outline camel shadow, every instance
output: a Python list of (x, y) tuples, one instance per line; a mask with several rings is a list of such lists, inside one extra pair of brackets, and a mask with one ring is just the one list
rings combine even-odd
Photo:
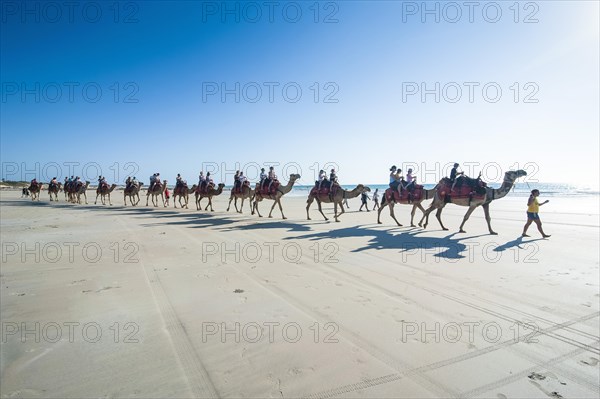
[(282, 221), (267, 222), (253, 223), (246, 225), (241, 225), (239, 226), (221, 229), (223, 231), (253, 230), (274, 229), (285, 229), (289, 232), (303, 232), (312, 231), (311, 227), (303, 224)]
[[(371, 237), (367, 245), (352, 250), (349, 252), (361, 252), (369, 250), (392, 250), (397, 249), (400, 253), (411, 254), (416, 254), (419, 250), (423, 251), (427, 251), (435, 257), (450, 259), (461, 259), (466, 257), (463, 253), (469, 250), (469, 246), (460, 241), (463, 241), (483, 236), (487, 236), (487, 234), (465, 237), (458, 239), (454, 237), (456, 233), (452, 233), (445, 237), (439, 238), (434, 237), (420, 236), (426, 231), (413, 228), (409, 230), (403, 230), (396, 234), (394, 234), (388, 230), (380, 230), (358, 226), (336, 229), (324, 232), (302, 235), (295, 238), (304, 238), (312, 241), (324, 239), (328, 239), (333, 240), (343, 238)], [(285, 238), (287, 240), (295, 239), (293, 238)]]
[(525, 248), (520, 245), (531, 243), (537, 241), (543, 240), (543, 238), (533, 239), (529, 239), (531, 240), (524, 241), (524, 237), (520, 236), (516, 239), (511, 241), (509, 241), (493, 249), (496, 252), (502, 252), (510, 248), (515, 248), (515, 247), (522, 250), (527, 248)]

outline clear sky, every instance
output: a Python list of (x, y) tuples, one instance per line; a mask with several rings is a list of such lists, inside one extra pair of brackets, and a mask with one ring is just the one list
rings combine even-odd
[(253, 2), (134, 1), (130, 2), (92, 1), (69, 6), (62, 2), (1, 2), (1, 139), (2, 177), (13, 180), (65, 176), (70, 172), (92, 179), (98, 169), (110, 180), (122, 183), (130, 171), (143, 180), (156, 171), (172, 182), (178, 172), (192, 182), (201, 168), (215, 171), (216, 180), (230, 182), (237, 165), (256, 177), (256, 166), (275, 164), (279, 175), (301, 171), (303, 184), (311, 184), (319, 168), (337, 165), (341, 183), (386, 183), (389, 166), (414, 166), (421, 181), (432, 183), (448, 171), (446, 164), (459, 161), (466, 172), (475, 174), (482, 170), (489, 181), (499, 180), (497, 169), (526, 168), (534, 182), (567, 182), (597, 188), (599, 181), (599, 46), (599, 1), (475, 2), (471, 9), (462, 2), (339, 1)]

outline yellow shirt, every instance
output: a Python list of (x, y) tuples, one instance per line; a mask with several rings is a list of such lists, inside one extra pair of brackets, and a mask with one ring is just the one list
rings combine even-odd
[(539, 211), (539, 204), (536, 196), (533, 200), (531, 203), (528, 207), (528, 208), (527, 212), (536, 213), (540, 212)]

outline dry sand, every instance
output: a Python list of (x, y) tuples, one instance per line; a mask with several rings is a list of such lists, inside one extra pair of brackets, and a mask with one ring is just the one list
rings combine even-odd
[[(243, 214), (226, 213), (226, 195), (214, 199), (216, 212), (142, 207), (123, 207), (120, 191), (113, 198), (113, 206), (92, 205), (79, 205), (49, 202), (45, 191), (39, 204), (20, 198), (20, 191), (5, 191), (0, 194), (2, 254), (1, 283), (1, 397), (209, 397), (474, 397), (497, 398), (532, 397), (599, 397), (599, 198), (553, 198), (540, 212), (550, 239), (542, 241), (532, 225), (529, 239), (519, 240), (525, 213), (524, 198), (507, 197), (492, 204), (492, 223), (499, 236), (488, 236), (481, 209), (466, 224), (467, 234), (455, 234), (465, 209), (449, 204), (442, 215), (450, 232), (441, 231), (433, 217), (427, 229), (394, 226), (386, 209), (378, 226), (375, 212), (356, 212), (360, 203), (356, 198), (340, 223), (322, 221), (313, 203), (312, 222), (305, 219), (305, 198), (284, 198), (283, 204), (288, 220), (282, 220), (277, 209), (272, 220), (249, 215), (247, 204)], [(409, 224), (409, 206), (396, 207), (399, 222)], [(261, 213), (268, 215), (269, 200), (261, 202)], [(330, 216), (333, 207), (324, 206)]]

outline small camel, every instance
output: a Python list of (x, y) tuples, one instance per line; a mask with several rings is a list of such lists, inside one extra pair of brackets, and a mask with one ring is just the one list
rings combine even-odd
[[(177, 208), (177, 197), (179, 197), (179, 203), (181, 208), (188, 208), (189, 195), (195, 192), (198, 186), (195, 184), (190, 188), (188, 188), (187, 184), (182, 184), (182, 185), (174, 188), (173, 193), (173, 199), (174, 207)], [(182, 198), (185, 201), (182, 204)]]
[(195, 194), (197, 210), (201, 209), (200, 203), (203, 198), (208, 198), (208, 203), (204, 210), (206, 211), (210, 205), (211, 212), (215, 212), (212, 205), (212, 197), (217, 196), (221, 194), (225, 185), (225, 184), (219, 182), (217, 190), (213, 187), (215, 186), (210, 184), (205, 192), (201, 192), (199, 187), (196, 191)]
[[(244, 184), (241, 189), (241, 192), (236, 192), (234, 188), (231, 189), (230, 197), (228, 206), (227, 211), (231, 210), (230, 209), (231, 202), (234, 201), (234, 205), (236, 212), (241, 213), (243, 208), (244, 201), (247, 197), (249, 199), (251, 210), (252, 208), (252, 202), (255, 194), (255, 190), (248, 185)], [(237, 201), (239, 197), (241, 200), (241, 205), (238, 211), (237, 205)]]
[(75, 189), (74, 194), (74, 198), (76, 198), (76, 203), (81, 204), (81, 197), (83, 194), (83, 196), (85, 200), (85, 204), (88, 204), (87, 199), (87, 194), (86, 196), (87, 189), (91, 182), (87, 181), (86, 180), (85, 184), (80, 184), (78, 188), (76, 186)]
[[(138, 184), (130, 184), (128, 188), (127, 186), (124, 190), (124, 206), (128, 206), (126, 204), (127, 197), (129, 197), (131, 206), (136, 206), (140, 201), (140, 197), (139, 192), (140, 192), (143, 185), (142, 181), (137, 183)], [(136, 202), (134, 203), (132, 198), (136, 198)]]
[[(50, 199), (50, 201), (53, 201), (58, 202), (58, 192), (60, 192), (62, 185), (60, 182), (55, 185), (49, 184), (48, 187), (48, 191)], [(54, 200), (53, 198), (54, 195)]]
[[(517, 179), (528, 174), (523, 170), (509, 171), (505, 173), (503, 183), (499, 189), (494, 189), (489, 187), (485, 187), (485, 196), (482, 198), (462, 198), (452, 199), (451, 202), (461, 206), (468, 206), (469, 208), (466, 213), (460, 226), (459, 233), (465, 233), (463, 228), (466, 222), (475, 209), (480, 206), (483, 208), (488, 228), (490, 234), (496, 235), (491, 226), (491, 218), (489, 210), (489, 206), (492, 201), (502, 198), (507, 195)], [(443, 224), (441, 218), (442, 211), (446, 203), (445, 199), (446, 195), (446, 183), (444, 179), (438, 183), (432, 204), (425, 212), (419, 224), (426, 228), (428, 223), (429, 214), (437, 209), (436, 216), (443, 230), (448, 230)]]
[(43, 184), (41, 183), (37, 183), (36, 185), (32, 184), (30, 184), (29, 188), (28, 188), (31, 195), (32, 202), (36, 200), (39, 201), (40, 199), (40, 193), (42, 189)]
[[(311, 189), (307, 201), (306, 212), (307, 210), (307, 219), (311, 220), (309, 213), (309, 209), (313, 201), (317, 200), (318, 209), (326, 221), (329, 220), (323, 213), (321, 203), (334, 203), (334, 218), (336, 222), (340, 222), (338, 218), (345, 212), (343, 205), (343, 201), (346, 199), (350, 199), (358, 197), (363, 191), (370, 192), (370, 188), (360, 184), (352, 190), (348, 191), (340, 187), (339, 186), (333, 198), (333, 199), (327, 194), (315, 195)], [(338, 215), (337, 209), (339, 204), (341, 211)]]
[(155, 183), (151, 191), (149, 186), (147, 193), (147, 201), (146, 206), (148, 206), (148, 202), (151, 195), (152, 197), (152, 202), (154, 207), (158, 207), (158, 197), (160, 196), (163, 202), (164, 207), (168, 206), (165, 201), (164, 194), (167, 188), (167, 180), (162, 181), (164, 182), (159, 183)]
[(278, 205), (282, 215), (282, 219), (287, 219), (284, 214), (282, 209), (281, 200), (282, 196), (290, 192), (296, 180), (300, 179), (301, 176), (298, 174), (291, 174), (287, 185), (283, 186), (279, 186), (275, 194), (262, 194), (260, 188), (260, 183), (257, 183), (255, 187), (254, 205), (253, 205), (251, 214), (254, 215), (255, 210), (259, 217), (262, 217), (258, 209), (258, 203), (264, 199), (273, 200), (274, 202), (269, 213), (268, 217), (272, 219), (272, 212), (276, 205)]
[(95, 201), (94, 204), (96, 204), (99, 196), (100, 196), (102, 205), (105, 205), (105, 197), (108, 196), (109, 205), (111, 205), (112, 206), (110, 194), (117, 186), (116, 184), (111, 184), (110, 188), (106, 185), (99, 185), (96, 190), (97, 196)]
[(390, 210), (390, 215), (394, 220), (398, 226), (403, 226), (398, 221), (395, 216), (394, 211), (394, 206), (397, 204), (403, 204), (412, 205), (411, 216), (411, 227), (416, 227), (414, 224), (414, 217), (417, 209), (420, 209), (423, 213), (427, 212), (421, 204), (423, 201), (428, 200), (433, 198), (437, 188), (435, 188), (428, 190), (423, 188), (421, 192), (421, 197), (410, 202), (402, 200), (399, 203), (394, 196), (390, 202), (386, 199), (387, 189), (382, 198), (382, 202), (380, 207), (378, 210), (378, 215), (377, 220), (378, 224), (382, 224), (380, 220), (380, 215), (383, 209), (388, 205)]

